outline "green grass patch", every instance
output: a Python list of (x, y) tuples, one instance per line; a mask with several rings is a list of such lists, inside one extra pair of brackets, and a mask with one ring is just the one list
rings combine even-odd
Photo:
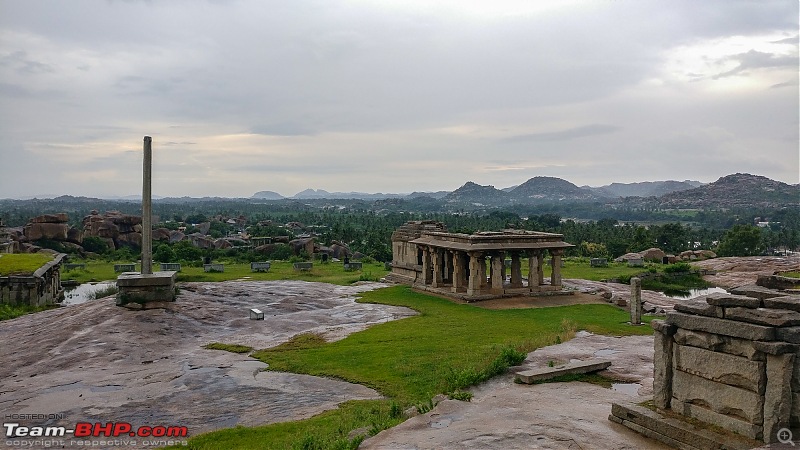
[(207, 349), (228, 351), (229, 352), (242, 354), (243, 353), (249, 353), (254, 349), (248, 346), (235, 344), (230, 344), (218, 343), (211, 343), (202, 347)]
[(19, 275), (31, 275), (46, 263), (53, 260), (52, 255), (36, 253), (34, 254), (4, 254), (0, 255), (0, 276)]
[(0, 321), (12, 319), (23, 315), (42, 311), (58, 307), (54, 305), (44, 306), (18, 305), (0, 304)]
[[(364, 263), (362, 271), (344, 271), (342, 263), (332, 263), (322, 264), (315, 262), (313, 268), (307, 271), (298, 271), (294, 269), (292, 263), (285, 261), (273, 261), (269, 272), (252, 272), (249, 264), (220, 262), (224, 265), (224, 272), (204, 272), (203, 267), (190, 267), (184, 264), (178, 274), (177, 282), (215, 282), (244, 279), (258, 281), (291, 280), (300, 280), (327, 283), (341, 285), (349, 285), (359, 281), (377, 281), (388, 273), (383, 263)], [(62, 279), (71, 279), (81, 283), (115, 280), (119, 274), (114, 272), (114, 262), (94, 260), (80, 261), (86, 264), (86, 268), (67, 271), (62, 272)], [(153, 264), (154, 270), (159, 270), (158, 262)], [(130, 261), (119, 261), (115, 263), (127, 263)]]
[(794, 278), (800, 278), (800, 271), (792, 271), (788, 272), (784, 272), (779, 274), (781, 276), (789, 277)]
[(336, 342), (324, 343), (317, 337), (302, 335), (281, 346), (255, 352), (253, 356), (269, 364), (270, 370), (282, 371), (332, 377), (369, 386), (404, 405), (411, 405), (426, 401), (437, 393), (453, 391), (484, 380), (516, 363), (515, 354), (570, 339), (576, 329), (585, 329), (595, 333), (621, 335), (652, 333), (648, 327), (631, 327), (625, 323), (630, 319), (625, 312), (608, 305), (580, 305), (551, 308), (505, 310), (489, 310), (466, 304), (459, 304), (413, 291), (404, 285), (366, 292), (360, 301), (409, 307), (420, 312), (418, 316), (377, 325)]

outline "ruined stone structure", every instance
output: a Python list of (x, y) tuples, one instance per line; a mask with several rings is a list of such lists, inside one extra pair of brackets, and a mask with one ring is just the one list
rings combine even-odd
[[(392, 270), (387, 279), (412, 285), (418, 288), (435, 291), (468, 300), (476, 300), (516, 295), (525, 295), (561, 291), (561, 271), (563, 250), (573, 246), (562, 241), (564, 235), (520, 230), (506, 230), (498, 232), (479, 232), (474, 234), (448, 233), (443, 223), (431, 221), (412, 221), (403, 225), (392, 234), (393, 257)], [(552, 259), (552, 273), (549, 283), (545, 283), (543, 272), (546, 251)], [(529, 274), (525, 280), (522, 276), (522, 260), (524, 256), (528, 258)], [(510, 268), (506, 263), (506, 257), (510, 258)], [(507, 280), (507, 270), (511, 273)]]
[(0, 254), (7, 253), (13, 253), (14, 246), (11, 240), (10, 235), (6, 230), (5, 226), (3, 223), (2, 218), (0, 218)]
[[(777, 442), (791, 430), (800, 438), (800, 297), (777, 291), (760, 291), (757, 297), (728, 294), (711, 294), (692, 301), (676, 304), (674, 312), (668, 313), (665, 321), (652, 321), (655, 332), (654, 375), (654, 404), (658, 411), (715, 425), (749, 438), (767, 443)], [(652, 413), (614, 405), (613, 420), (680, 448), (722, 448), (700, 444), (704, 438), (674, 431), (664, 419), (650, 420), (646, 417)], [(733, 445), (726, 448), (739, 448)]]
[(23, 305), (41, 306), (54, 304), (59, 302), (63, 299), (64, 291), (61, 285), (61, 279), (60, 270), (62, 262), (67, 254), (57, 254), (52, 261), (48, 261), (31, 275), (12, 275), (0, 277), (0, 304)]

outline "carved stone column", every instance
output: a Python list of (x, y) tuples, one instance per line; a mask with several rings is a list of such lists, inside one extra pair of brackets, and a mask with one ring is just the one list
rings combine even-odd
[(521, 266), (520, 254), (517, 252), (513, 252), (511, 255), (511, 288), (519, 288), (523, 287), (522, 281)]
[(432, 279), (431, 286), (435, 288), (441, 287), (443, 284), (443, 279), (442, 275), (443, 269), (443, 253), (441, 249), (437, 248), (431, 248), (432, 262), (432, 266), (433, 274)]
[(491, 276), (491, 286), (492, 292), (497, 293), (502, 293), (503, 289), (504, 279), (503, 280), (504, 253), (494, 254), (491, 257), (491, 265), (492, 269)]
[(430, 284), (432, 280), (432, 275), (431, 264), (432, 266), (430, 249), (427, 247), (422, 247), (423, 254), (422, 269), (422, 273), (421, 280), (424, 285)]
[(476, 295), (480, 293), (482, 284), (481, 280), (485, 278), (483, 274), (485, 270), (485, 261), (483, 255), (479, 252), (469, 252), (469, 278), (467, 286), (467, 295)]
[(462, 252), (451, 250), (450, 252), (453, 264), (452, 283), (451, 291), (455, 293), (466, 287), (465, 271), (466, 267), (464, 259), (464, 255)]
[(557, 249), (559, 250), (550, 250), (553, 257), (552, 259), (553, 265), (552, 264), (551, 283), (552, 286), (561, 286), (562, 279), (561, 276), (561, 264), (562, 260), (563, 250)]

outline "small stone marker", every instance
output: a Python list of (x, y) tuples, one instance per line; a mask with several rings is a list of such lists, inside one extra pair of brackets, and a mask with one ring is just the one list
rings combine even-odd
[(521, 383), (528, 384), (532, 384), (538, 381), (542, 381), (554, 378), (562, 375), (579, 374), (594, 372), (606, 369), (611, 365), (611, 361), (599, 359), (589, 359), (589, 360), (573, 362), (555, 367), (547, 367), (536, 369), (517, 372), (516, 377)]
[(116, 273), (123, 272), (133, 272), (137, 269), (135, 269), (135, 264), (115, 264), (114, 266), (114, 270)]
[(607, 267), (608, 263), (606, 258), (591, 258), (590, 261), (590, 267)]
[(349, 271), (362, 270), (362, 263), (360, 262), (350, 262), (343, 264), (343, 266), (345, 271)]
[(160, 263), (160, 270), (163, 271), (173, 271), (180, 272), (181, 270), (181, 264), (179, 263)]
[(631, 267), (643, 267), (644, 265), (644, 260), (640, 258), (631, 258), (633, 259), (628, 259), (628, 266)]
[(212, 264), (204, 264), (204, 271), (207, 272), (224, 272), (224, 264), (214, 263)]
[(253, 320), (264, 320), (264, 313), (260, 310), (255, 308), (251, 308), (253, 309), (250, 309), (250, 319)]
[(631, 290), (631, 298), (630, 305), (631, 325), (641, 325), (642, 308), (641, 293), (641, 279), (637, 277), (630, 278)]
[(309, 262), (297, 262), (293, 264), (293, 268), (296, 270), (311, 270), (313, 267), (313, 263)]
[(251, 272), (267, 272), (269, 271), (271, 266), (271, 262), (269, 261), (266, 261), (262, 262), (251, 262)]

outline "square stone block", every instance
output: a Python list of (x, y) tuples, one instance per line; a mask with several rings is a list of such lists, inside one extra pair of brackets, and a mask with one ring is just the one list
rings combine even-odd
[(134, 303), (145, 304), (153, 302), (171, 302), (175, 301), (176, 294), (175, 283), (177, 272), (171, 271), (161, 271), (150, 274), (144, 274), (132, 272), (122, 273), (117, 280), (117, 284), (119, 291), (116, 297), (116, 305), (123, 306), (129, 303)]

